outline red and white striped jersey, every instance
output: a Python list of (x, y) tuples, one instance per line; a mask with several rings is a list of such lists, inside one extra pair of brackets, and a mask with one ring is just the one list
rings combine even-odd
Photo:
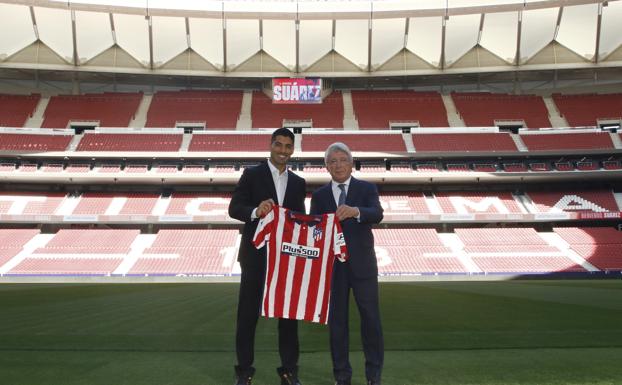
[(335, 214), (311, 215), (300, 214), (275, 205), (271, 211), (259, 221), (253, 240), (255, 247), (260, 248), (267, 244), (267, 265), (261, 314), (266, 317), (295, 319), (326, 324), (328, 321), (332, 272), (335, 258), (342, 262), (348, 259), (347, 251), (340, 223)]

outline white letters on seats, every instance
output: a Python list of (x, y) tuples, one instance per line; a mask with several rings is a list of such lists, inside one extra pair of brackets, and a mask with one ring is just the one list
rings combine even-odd
[(45, 196), (14, 196), (0, 195), (0, 202), (7, 201), (12, 203), (6, 214), (13, 215), (18, 215), (23, 214), (24, 210), (29, 202), (45, 202), (48, 198)]
[(564, 211), (569, 211), (584, 210), (596, 212), (607, 212), (610, 211), (600, 206), (577, 195), (565, 195), (556, 203), (551, 211), (557, 211), (553, 209), (556, 209)]

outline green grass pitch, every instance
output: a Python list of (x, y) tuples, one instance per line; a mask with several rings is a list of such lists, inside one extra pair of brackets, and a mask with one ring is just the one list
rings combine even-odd
[[(381, 305), (386, 350), (383, 385), (426, 384), (539, 384), (622, 384), (622, 279), (611, 280), (532, 280), (481, 282), (422, 282), (381, 284)], [(235, 314), (238, 285), (226, 283), (199, 284), (0, 284), (0, 385), (158, 385), (233, 384)], [(300, 376), (304, 385), (332, 384), (327, 327), (303, 323), (300, 328), (301, 345)], [(275, 320), (260, 319), (256, 340), (256, 373), (254, 385), (279, 384), (274, 370), (278, 363)], [(356, 310), (351, 300), (351, 351), (355, 374), (353, 384), (364, 384), (363, 363)]]

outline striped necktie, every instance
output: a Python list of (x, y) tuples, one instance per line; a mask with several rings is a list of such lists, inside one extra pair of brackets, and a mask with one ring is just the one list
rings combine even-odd
[(338, 206), (345, 204), (346, 198), (346, 191), (345, 189), (346, 185), (342, 183), (338, 185), (339, 189), (341, 190), (340, 194), (338, 198)]

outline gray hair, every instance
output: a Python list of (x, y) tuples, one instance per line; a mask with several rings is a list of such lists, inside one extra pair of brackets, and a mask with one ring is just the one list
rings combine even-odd
[(341, 142), (336, 142), (332, 144), (326, 149), (324, 158), (325, 160), (325, 164), (328, 164), (328, 158), (332, 153), (337, 151), (342, 152), (346, 154), (350, 163), (353, 163), (353, 158), (350, 150), (348, 146), (345, 144)]

